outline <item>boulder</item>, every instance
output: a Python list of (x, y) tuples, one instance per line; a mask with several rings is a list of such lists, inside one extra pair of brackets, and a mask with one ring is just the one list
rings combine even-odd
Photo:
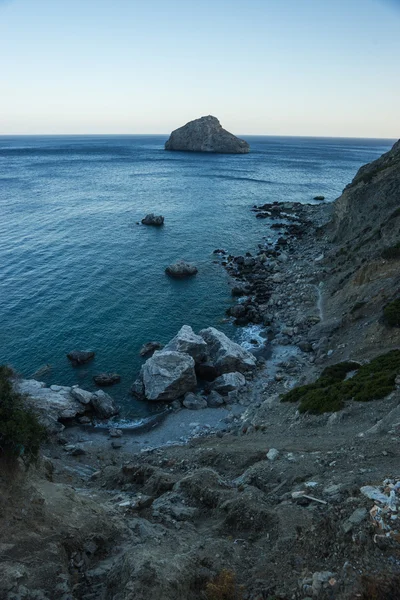
[(180, 279), (189, 277), (195, 275), (198, 271), (197, 267), (181, 259), (179, 259), (174, 263), (168, 266), (164, 271), (171, 277)]
[(73, 387), (71, 390), (71, 395), (79, 402), (84, 405), (89, 405), (91, 402), (92, 396), (92, 392), (87, 391), (77, 387)]
[(223, 405), (225, 402), (224, 398), (217, 392), (214, 389), (207, 397), (207, 403), (208, 407), (213, 408), (217, 408)]
[(130, 389), (132, 395), (139, 400), (144, 400), (146, 399), (145, 394), (145, 388), (144, 386), (142, 370), (141, 371), (139, 375), (139, 376), (134, 382), (131, 387), (131, 391)]
[(246, 373), (255, 369), (256, 365), (256, 358), (249, 352), (236, 343), (231, 340), (223, 333), (212, 327), (201, 330), (200, 335), (207, 343), (209, 355), (219, 374), (227, 373), (236, 371), (240, 373)]
[(164, 350), (180, 352), (188, 354), (193, 358), (196, 363), (201, 363), (207, 358), (207, 344), (201, 336), (195, 334), (192, 328), (187, 325), (183, 325), (175, 337), (165, 346)]
[(99, 386), (109, 386), (119, 382), (121, 378), (119, 374), (115, 373), (113, 373), (103, 372), (93, 377), (94, 382)]
[(139, 354), (143, 357), (150, 356), (155, 352), (153, 351), (159, 350), (163, 348), (163, 345), (159, 342), (155, 341), (151, 341), (146, 343), (141, 347)]
[(248, 153), (250, 148), (248, 143), (223, 129), (219, 121), (216, 117), (210, 115), (196, 119), (173, 131), (165, 145), (165, 150), (195, 152), (202, 152), (240, 154)]
[(196, 378), (194, 368), (195, 363), (192, 357), (187, 354), (174, 351), (163, 350), (155, 352), (152, 357), (148, 359), (142, 368), (141, 374), (144, 386), (144, 392), (147, 400), (156, 401), (171, 401), (176, 399), (195, 388), (196, 384)]
[(144, 216), (146, 217), (141, 220), (141, 223), (145, 225), (156, 226), (162, 226), (164, 223), (164, 217), (160, 215), (158, 216), (157, 216), (152, 213), (151, 213)]
[(207, 401), (202, 397), (191, 392), (186, 394), (184, 399), (182, 403), (185, 408), (192, 410), (197, 410), (202, 409), (207, 407)]
[(243, 387), (247, 384), (244, 376), (238, 372), (228, 372), (230, 373), (225, 373), (218, 377), (212, 384), (213, 390), (217, 392), (222, 395), (227, 395), (229, 392), (234, 391)]
[(91, 403), (94, 410), (97, 416), (101, 418), (109, 418), (118, 413), (118, 409), (116, 407), (112, 398), (102, 390), (99, 390), (92, 395)]
[(71, 361), (73, 366), (77, 366), (88, 362), (94, 358), (95, 354), (93, 351), (84, 351), (74, 350), (67, 354), (67, 358)]

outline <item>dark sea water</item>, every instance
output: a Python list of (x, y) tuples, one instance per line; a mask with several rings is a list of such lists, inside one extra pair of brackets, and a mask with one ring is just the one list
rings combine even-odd
[[(42, 365), (51, 364), (51, 371), (39, 378), (47, 382), (68, 385), (77, 383), (92, 390), (92, 375), (106, 369), (121, 373), (122, 383), (108, 390), (124, 407), (124, 414), (130, 417), (145, 414), (147, 407), (131, 399), (127, 391), (143, 363), (137, 354), (142, 344), (153, 339), (167, 342), (183, 324), (189, 324), (196, 330), (209, 325), (221, 328), (240, 341), (247, 334), (222, 321), (231, 300), (225, 270), (214, 262), (213, 249), (222, 247), (233, 253), (252, 251), (263, 237), (272, 235), (267, 222), (255, 219), (251, 205), (272, 201), (308, 201), (322, 193), (330, 202), (337, 197), (362, 164), (373, 160), (391, 147), (391, 140), (269, 137), (247, 137), (251, 147), (251, 154), (234, 156), (164, 152), (165, 136), (0, 136), (0, 363), (8, 362), (25, 377), (31, 377)], [(164, 268), (178, 257), (194, 261), (199, 269), (198, 277), (185, 281), (173, 281), (164, 274)], [(65, 354), (74, 348), (96, 350), (95, 361), (79, 369), (72, 368)], [(135, 224), (148, 212), (165, 215), (165, 227), (158, 229)]]

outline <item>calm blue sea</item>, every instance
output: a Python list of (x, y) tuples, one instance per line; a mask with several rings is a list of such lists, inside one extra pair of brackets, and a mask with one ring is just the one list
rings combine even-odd
[[(229, 335), (240, 336), (230, 324), (222, 323), (225, 311), (231, 302), (225, 270), (213, 260), (212, 250), (222, 247), (233, 253), (252, 251), (263, 236), (271, 236), (268, 223), (257, 219), (249, 209), (252, 205), (269, 201), (308, 201), (322, 193), (330, 202), (336, 198), (361, 165), (376, 158), (391, 147), (391, 140), (269, 137), (246, 137), (251, 145), (251, 154), (234, 156), (164, 152), (163, 145), (167, 136), (30, 136), (0, 137), (0, 324), (0, 363), (11, 363), (24, 377), (31, 377), (42, 365), (51, 364), (51, 370), (41, 378), (47, 382), (70, 385), (76, 383), (91, 389), (93, 374), (107, 369), (121, 373), (122, 383), (108, 390), (124, 405), (126, 416), (143, 415), (147, 408), (131, 399), (127, 391), (142, 365), (137, 351), (148, 340), (168, 341), (184, 323), (189, 324), (196, 330), (209, 325), (225, 328)], [(164, 268), (178, 257), (196, 262), (199, 269), (198, 277), (185, 281), (173, 281), (164, 274)], [(65, 354), (74, 348), (96, 350), (95, 361), (79, 369), (72, 368)], [(161, 230), (135, 224), (149, 211), (165, 215), (165, 225)]]

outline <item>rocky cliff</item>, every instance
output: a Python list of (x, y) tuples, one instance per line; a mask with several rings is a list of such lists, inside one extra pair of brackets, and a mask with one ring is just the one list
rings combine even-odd
[(248, 153), (250, 149), (249, 144), (244, 140), (238, 138), (224, 129), (217, 118), (212, 116), (205, 116), (192, 121), (172, 132), (168, 140), (165, 145), (166, 150), (219, 153), (238, 154)]
[(372, 357), (381, 351), (400, 346), (400, 328), (385, 323), (384, 308), (400, 297), (400, 140), (391, 150), (375, 161), (362, 167), (334, 204), (333, 218), (324, 230), (330, 247), (323, 261), (326, 269), (326, 276), (323, 286), (323, 309), (325, 321), (334, 323), (336, 331), (331, 341), (332, 348), (337, 344), (342, 345), (342, 354), (362, 357)]

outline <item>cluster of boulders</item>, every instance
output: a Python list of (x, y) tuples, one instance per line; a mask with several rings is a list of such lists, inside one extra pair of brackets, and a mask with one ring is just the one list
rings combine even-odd
[(197, 336), (189, 325), (184, 325), (173, 339), (161, 350), (157, 350), (143, 365), (138, 378), (134, 383), (131, 390), (134, 397), (143, 400), (175, 403), (173, 407), (183, 406), (190, 408), (217, 407), (226, 402), (233, 402), (233, 394), (246, 385), (246, 377), (251, 376), (257, 365), (256, 359), (252, 354), (230, 339), (222, 332), (212, 327), (201, 330)]
[(64, 428), (63, 424), (76, 420), (81, 423), (90, 423), (92, 418), (108, 419), (119, 412), (111, 396), (100, 390), (94, 393), (80, 388), (76, 385), (71, 387), (54, 385), (47, 387), (45, 383), (32, 379), (30, 380), (16, 380), (14, 385), (17, 392), (25, 395), (25, 404), (38, 414), (40, 422), (52, 433), (61, 432)]

